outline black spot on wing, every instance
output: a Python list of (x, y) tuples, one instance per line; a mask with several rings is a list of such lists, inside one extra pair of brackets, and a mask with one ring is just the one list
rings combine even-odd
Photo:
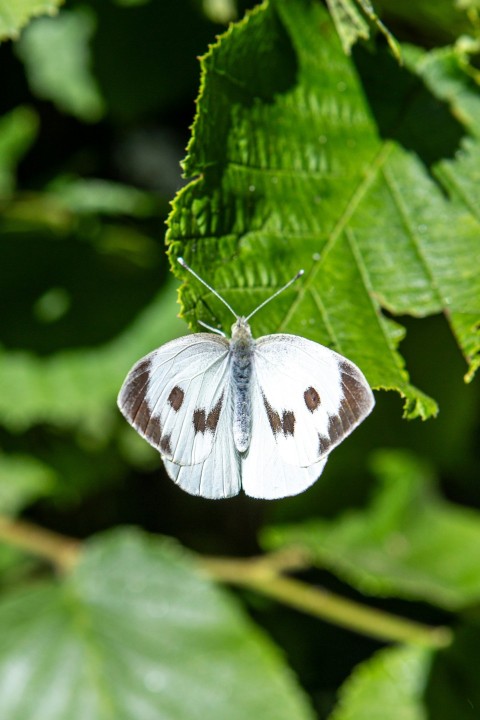
[(309, 387), (304, 393), (304, 400), (307, 407), (309, 411), (313, 413), (321, 404), (321, 400), (319, 395), (317, 391), (313, 387)]
[(326, 454), (334, 446), (338, 445), (344, 437), (348, 435), (355, 424), (356, 419), (347, 402), (343, 399), (337, 415), (330, 415), (328, 420), (327, 437), (319, 434), (319, 454)]
[(145, 434), (152, 415), (151, 410), (146, 400), (147, 399), (141, 399), (132, 418), (132, 423), (135, 428), (142, 433)]
[(293, 411), (285, 410), (282, 412), (282, 416), (271, 407), (266, 397), (262, 393), (262, 396), (269, 423), (272, 431), (275, 436), (282, 432), (285, 437), (290, 434), (293, 437), (296, 419)]
[(289, 435), (294, 436), (295, 418), (295, 414), (291, 411), (284, 411), (282, 415), (282, 429), (285, 436)]
[[(150, 376), (151, 361), (147, 358), (137, 364), (131, 374), (121, 398), (121, 409), (132, 424), (153, 446), (159, 448), (164, 454), (172, 455), (170, 434), (163, 436), (160, 415), (154, 414), (146, 398)], [(179, 408), (183, 399), (183, 391), (177, 387), (172, 390), (168, 399), (173, 408), (175, 402)]]
[(344, 362), (340, 364), (343, 394), (338, 413), (329, 417), (327, 432), (328, 436), (318, 435), (319, 443), (319, 454), (326, 454), (334, 446), (339, 444), (361, 421), (371, 409), (372, 403), (370, 390), (363, 380), (352, 374), (352, 368)]
[(206, 425), (206, 414), (204, 409), (196, 409), (193, 414), (193, 422), (195, 433), (205, 433)]
[(282, 421), (279, 414), (273, 410), (265, 396), (262, 394), (264, 404), (270, 426), (273, 433), (275, 435), (282, 431)]
[(217, 427), (219, 420), (223, 402), (223, 393), (222, 395), (207, 416), (205, 409), (196, 408), (193, 414), (193, 421), (194, 429), (196, 434), (200, 433), (203, 434), (207, 431), (214, 433)]
[(206, 429), (214, 433), (218, 424), (222, 407), (223, 399), (223, 393), (217, 403), (207, 416), (206, 423)]
[(168, 455), (172, 455), (172, 450), (170, 440), (171, 442), (171, 438), (170, 434), (168, 434), (161, 438), (160, 445), (162, 452)]
[(342, 402), (342, 406), (347, 405), (346, 411), (354, 418), (353, 422), (357, 422), (366, 415), (371, 408), (372, 402), (370, 389), (361, 378), (356, 377), (352, 372), (352, 368), (345, 363), (340, 364), (342, 387), (344, 391), (344, 397)]
[(121, 405), (122, 411), (131, 422), (135, 423), (137, 415), (144, 400), (150, 377), (150, 360), (144, 360), (139, 362), (135, 369), (128, 378), (126, 386), (121, 395)]
[(173, 410), (176, 412), (180, 409), (183, 403), (184, 399), (184, 392), (179, 386), (175, 386), (169, 394), (168, 401)]
[(161, 445), (162, 428), (161, 426), (160, 417), (158, 416), (151, 415), (145, 429), (145, 434), (148, 438), (150, 442), (156, 446)]

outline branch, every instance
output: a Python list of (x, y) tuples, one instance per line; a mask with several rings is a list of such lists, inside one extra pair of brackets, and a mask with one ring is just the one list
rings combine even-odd
[(349, 600), (318, 587), (314, 587), (301, 581), (278, 574), (278, 557), (271, 568), (268, 564), (269, 556), (258, 558), (248, 560), (225, 558), (203, 558), (200, 563), (210, 576), (218, 580), (250, 589), (303, 612), (313, 615), (323, 620), (382, 641), (409, 643), (435, 648), (447, 647), (452, 641), (453, 637), (449, 628), (443, 626), (435, 627), (425, 625)]
[(10, 518), (0, 514), (0, 541), (3, 541), (28, 553), (49, 561), (61, 572), (69, 571), (78, 559), (81, 547), (81, 543), (73, 539), (45, 529), (31, 523)]
[[(281, 574), (309, 568), (308, 556), (300, 549), (287, 549), (253, 559), (219, 558), (199, 558), (200, 567), (213, 579), (250, 589), (296, 609), (353, 631), (384, 641), (420, 644), (432, 648), (446, 647), (452, 640), (451, 631), (445, 627), (431, 627), (369, 607)], [(70, 571), (78, 560), (81, 552), (81, 542), (26, 522), (13, 519), (0, 515), (0, 540), (50, 562), (62, 573)]]

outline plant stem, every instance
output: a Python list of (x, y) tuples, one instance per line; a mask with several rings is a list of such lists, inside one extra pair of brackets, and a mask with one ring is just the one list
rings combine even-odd
[(264, 558), (249, 560), (206, 558), (202, 559), (202, 565), (209, 574), (219, 580), (253, 590), (291, 607), (310, 614), (337, 625), (382, 641), (410, 643), (435, 648), (447, 647), (452, 642), (452, 634), (448, 627), (434, 627), (425, 625), (349, 600), (318, 587), (314, 587), (298, 580), (283, 576), (274, 570), (269, 572), (266, 566), (268, 555)]
[[(428, 626), (375, 609), (347, 599), (282, 574), (288, 571), (297, 571), (309, 567), (308, 556), (300, 549), (286, 549), (260, 557), (248, 559), (226, 558), (199, 558), (200, 565), (208, 575), (216, 580), (240, 586), (254, 591), (301, 611), (348, 629), (383, 641), (412, 643), (434, 648), (446, 647), (452, 641), (452, 634), (448, 628)], [(0, 540), (49, 561), (62, 573), (70, 571), (78, 560), (81, 550), (81, 542), (29, 523), (0, 515)]]
[(50, 562), (61, 572), (66, 572), (72, 568), (78, 558), (81, 546), (80, 542), (73, 539), (45, 529), (28, 522), (10, 518), (0, 514), (0, 540)]

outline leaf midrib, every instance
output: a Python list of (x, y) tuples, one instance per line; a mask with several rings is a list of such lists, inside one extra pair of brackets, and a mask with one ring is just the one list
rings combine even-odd
[(322, 252), (321, 261), (314, 266), (308, 275), (280, 325), (277, 332), (283, 332), (303, 300), (307, 291), (312, 292), (312, 285), (316, 284), (316, 278), (327, 256), (335, 246), (344, 229), (377, 177), (392, 151), (394, 146), (391, 141), (385, 141), (374, 157), (367, 172), (352, 194), (343, 212), (339, 217), (328, 238)]

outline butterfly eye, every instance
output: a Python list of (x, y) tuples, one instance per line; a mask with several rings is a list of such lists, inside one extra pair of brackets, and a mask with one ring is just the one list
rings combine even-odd
[(320, 397), (317, 391), (313, 387), (309, 387), (304, 393), (304, 400), (307, 407), (309, 411), (313, 413), (317, 409), (321, 403)]

